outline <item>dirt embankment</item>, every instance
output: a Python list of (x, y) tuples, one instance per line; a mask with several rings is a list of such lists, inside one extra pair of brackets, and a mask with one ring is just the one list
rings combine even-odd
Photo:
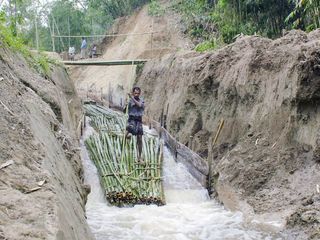
[(202, 54), (191, 52), (170, 55), (147, 63), (138, 81), (138, 85), (142, 86), (146, 100), (148, 114), (158, 120), (162, 111), (167, 115), (167, 123), (169, 131), (180, 139), (182, 143), (188, 144), (193, 135), (192, 147), (204, 157), (208, 157), (208, 139), (216, 133), (219, 122), (223, 117), (225, 125), (217, 145), (213, 150), (214, 191), (220, 200), (230, 209), (243, 211), (250, 220), (266, 222), (272, 221), (291, 229), (289, 236), (304, 239), (301, 229), (311, 238), (320, 239), (320, 195), (317, 191), (317, 184), (320, 184), (320, 114), (319, 110), (320, 96), (320, 30), (308, 34), (298, 31), (294, 31), (275, 41), (255, 36), (239, 38), (235, 43), (213, 52)]
[[(192, 45), (191, 41), (185, 39), (179, 28), (179, 17), (172, 13), (168, 7), (172, 4), (165, 0), (164, 6), (167, 10), (164, 16), (156, 17), (148, 15), (148, 5), (138, 10), (131, 16), (118, 19), (108, 34), (119, 34), (121, 36), (111, 37), (106, 37), (103, 42), (102, 46), (98, 47), (103, 49), (102, 56), (98, 59), (93, 60), (123, 60), (146, 59), (158, 58), (168, 53), (172, 53), (182, 49), (190, 49)], [(99, 99), (102, 95), (107, 101), (110, 97), (117, 106), (126, 98), (126, 93), (131, 90), (135, 78), (136, 66), (96, 66), (82, 67), (69, 67), (70, 76), (73, 80), (80, 96), (86, 97), (88, 91), (90, 96), (96, 95)], [(128, 34), (124, 36), (120, 34)], [(147, 34), (152, 32), (154, 34)]]
[(29, 68), (23, 59), (5, 48), (1, 47), (0, 52), (0, 149), (0, 165), (7, 163), (14, 163), (0, 170), (0, 239), (20, 240), (33, 239), (93, 239), (86, 222), (84, 209), (86, 198), (88, 192), (82, 182), (82, 167), (80, 158), (78, 153), (77, 128), (82, 110), (73, 85), (66, 73), (65, 69), (53, 66), (50, 78), (43, 78)]

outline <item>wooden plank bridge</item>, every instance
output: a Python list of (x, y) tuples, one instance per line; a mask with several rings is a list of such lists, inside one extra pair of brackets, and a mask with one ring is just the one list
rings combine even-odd
[(142, 64), (148, 61), (147, 59), (139, 59), (135, 60), (104, 60), (88, 61), (84, 60), (76, 61), (64, 61), (62, 62), (66, 65), (71, 65), (90, 66), (108, 66), (127, 65), (135, 65)]

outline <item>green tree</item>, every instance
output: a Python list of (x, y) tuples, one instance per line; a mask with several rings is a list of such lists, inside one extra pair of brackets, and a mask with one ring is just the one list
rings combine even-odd
[(313, 30), (320, 27), (320, 1), (318, 0), (293, 0), (294, 4), (296, 5), (294, 9), (289, 15), (286, 20), (287, 23), (292, 25), (293, 28), (300, 28), (306, 30)]
[(23, 23), (24, 19), (24, 15), (26, 12), (26, 6), (32, 1), (28, 0), (8, 0), (6, 5), (4, 5), (3, 10), (4, 14), (5, 14), (9, 24), (8, 25), (11, 31), (14, 36), (17, 36), (19, 30), (18, 27)]
[[(282, 34), (282, 30), (287, 27), (285, 20), (288, 15), (295, 7), (295, 3), (290, 0), (185, 0), (183, 1), (178, 1), (176, 10), (183, 12), (186, 19), (196, 19), (200, 17), (209, 15), (211, 19), (207, 19), (198, 23), (194, 21), (188, 26), (191, 28), (188, 33), (193, 33), (194, 31), (203, 36), (208, 36), (214, 39), (218, 39), (222, 42), (229, 43), (233, 41), (237, 35), (241, 33), (250, 35), (256, 33), (265, 36), (273, 38), (280, 36)], [(199, 33), (199, 27), (206, 25), (215, 25), (215, 32), (212, 34), (212, 27), (210, 28), (203, 27)], [(204, 40), (209, 41), (206, 37)]]

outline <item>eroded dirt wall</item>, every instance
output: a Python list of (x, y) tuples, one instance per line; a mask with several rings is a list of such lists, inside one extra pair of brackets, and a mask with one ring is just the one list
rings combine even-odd
[[(320, 144), (320, 40), (320, 30), (308, 34), (298, 31), (292, 31), (280, 39), (272, 40), (255, 36), (238, 38), (235, 43), (210, 53), (183, 52), (166, 56), (158, 60), (147, 62), (137, 84), (142, 87), (147, 108), (146, 113), (158, 121), (162, 113), (167, 116), (167, 124), (169, 131), (183, 143), (189, 145), (192, 138), (192, 147), (203, 157), (213, 158), (213, 183), (215, 194), (230, 209), (243, 211), (249, 216), (258, 216), (265, 221), (277, 221), (282, 227), (286, 226), (298, 231), (298, 236), (302, 236), (298, 229), (302, 228), (310, 236), (316, 239), (320, 236), (320, 214), (319, 209), (320, 199), (316, 184), (320, 184), (319, 150)], [(221, 119), (225, 119), (225, 125), (217, 144), (212, 151), (212, 156), (208, 156), (208, 141), (216, 132)]]
[(0, 170), (0, 239), (24, 239), (93, 239), (85, 219), (85, 204), (87, 192), (82, 183), (82, 167), (79, 155), (78, 135), (77, 128), (81, 115), (81, 104), (75, 93), (73, 83), (69, 79), (64, 68), (58, 67), (52, 67), (50, 77), (43, 78), (29, 68), (26, 62), (18, 55), (4, 48), (0, 48), (0, 57), (0, 165), (10, 161), (14, 163)]

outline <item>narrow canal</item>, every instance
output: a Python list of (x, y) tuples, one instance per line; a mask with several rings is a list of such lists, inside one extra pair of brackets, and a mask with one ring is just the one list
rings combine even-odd
[(122, 208), (111, 206), (105, 200), (102, 188), (100, 186), (97, 170), (94, 164), (89, 158), (83, 140), (92, 133), (93, 129), (88, 126), (81, 142), (82, 148), (81, 154), (85, 170), (85, 180), (87, 184), (91, 185), (91, 192), (88, 197), (86, 208), (87, 219), (91, 229), (97, 240), (115, 240), (119, 239), (124, 240), (213, 240), (217, 239), (230, 240), (253, 239), (251, 240), (266, 239), (283, 239), (279, 237), (275, 237), (270, 234), (251, 229), (244, 226), (243, 218), (241, 212), (235, 213), (226, 210), (214, 200), (210, 199), (206, 191), (189, 173), (183, 164), (175, 162), (174, 158), (166, 148), (164, 150), (164, 156), (163, 177), (166, 201), (167, 205), (159, 207), (154, 205), (138, 205), (134, 207)]

